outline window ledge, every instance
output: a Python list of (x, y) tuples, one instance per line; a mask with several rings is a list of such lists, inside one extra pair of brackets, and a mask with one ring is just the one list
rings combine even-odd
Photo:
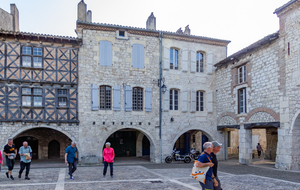
[(246, 117), (247, 115), (247, 113), (241, 113), (236, 115), (238, 116), (236, 117)]
[(55, 108), (60, 109), (69, 109), (69, 107), (65, 106), (58, 106)]
[(20, 108), (33, 109), (45, 108), (43, 107), (45, 106), (20, 106)]
[(21, 66), (19, 67), (23, 69), (36, 70), (44, 70), (44, 68), (40, 67), (29, 67)]

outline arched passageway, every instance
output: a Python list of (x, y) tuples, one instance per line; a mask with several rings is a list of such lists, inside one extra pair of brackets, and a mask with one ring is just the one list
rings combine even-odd
[(48, 145), (48, 159), (55, 159), (60, 158), (60, 143), (58, 141), (54, 140), (52, 140)]
[[(32, 155), (32, 159), (34, 160), (39, 158), (38, 155), (38, 139), (30, 136), (22, 136), (24, 137), (19, 137), (14, 140), (14, 143), (18, 151), (22, 145), (23, 147), (23, 142), (25, 141), (29, 144), (31, 148), (33, 153)], [(17, 160), (21, 159), (20, 158), (19, 154), (17, 154), (16, 159)]]

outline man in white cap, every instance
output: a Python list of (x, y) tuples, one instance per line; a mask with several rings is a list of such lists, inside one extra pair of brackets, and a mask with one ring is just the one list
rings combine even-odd
[(113, 163), (115, 155), (114, 150), (114, 149), (110, 147), (112, 145), (108, 142), (107, 141), (105, 145), (106, 147), (103, 151), (104, 164), (103, 177), (105, 177), (107, 171), (108, 163), (110, 166), (110, 174), (112, 179), (113, 177)]
[(221, 186), (220, 181), (217, 174), (218, 162), (216, 155), (220, 150), (222, 145), (223, 144), (216, 142), (218, 141), (213, 141), (212, 143), (213, 147), (213, 151), (210, 154), (213, 164), (214, 162), (213, 170), (213, 174), (215, 179), (217, 180), (218, 184), (217, 186), (214, 186), (214, 190), (222, 190)]

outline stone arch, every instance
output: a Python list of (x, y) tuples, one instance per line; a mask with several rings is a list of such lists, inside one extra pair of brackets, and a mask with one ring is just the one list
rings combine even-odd
[(239, 120), (236, 115), (235, 113), (231, 112), (226, 112), (224, 113), (223, 113), (219, 116), (217, 121), (218, 125), (219, 125), (219, 124), (223, 118), (227, 116), (232, 118), (235, 122), (235, 123), (229, 125), (234, 125), (239, 124)]
[(105, 143), (108, 138), (114, 133), (123, 129), (133, 129), (140, 132), (145, 136), (147, 137), (150, 142), (150, 161), (153, 162), (155, 161), (155, 157), (156, 145), (154, 142), (156, 142), (152, 139), (155, 139), (150, 133), (145, 130), (144, 129), (133, 126), (128, 127), (124, 126), (125, 127), (115, 129), (105, 135), (105, 139), (104, 137), (101, 143), (101, 141), (99, 142), (101, 147), (100, 150), (100, 155), (99, 155), (102, 161), (102, 155), (103, 151), (102, 147)]
[(252, 110), (248, 113), (246, 118), (245, 118), (244, 122), (248, 122), (252, 116), (260, 112), (264, 112), (270, 115), (274, 118), (274, 121), (280, 121), (280, 118), (279, 113), (277, 113), (271, 109), (270, 108), (262, 107), (258, 107), (260, 108), (256, 108)]
[(299, 170), (300, 168), (300, 154), (299, 150), (300, 144), (299, 146), (300, 132), (300, 110), (298, 110), (293, 117), (291, 123), (291, 127), (289, 132), (290, 133), (285, 135), (288, 136), (292, 138), (292, 147), (290, 165), (288, 168), (294, 170)]

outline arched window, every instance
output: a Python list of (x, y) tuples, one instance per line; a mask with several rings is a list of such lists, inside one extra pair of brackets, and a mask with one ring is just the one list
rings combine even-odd
[(136, 88), (133, 88), (132, 95), (132, 110), (135, 111), (143, 111), (143, 88), (138, 87), (134, 87)]
[(179, 53), (179, 50), (174, 48), (171, 48), (170, 51), (170, 69), (178, 70), (178, 65), (179, 55), (178, 57)]
[(100, 110), (111, 110), (111, 91), (112, 91), (110, 86), (103, 85), (101, 86), (100, 87)]
[(196, 59), (196, 72), (204, 72), (204, 54), (201, 52), (197, 52)]
[(204, 111), (204, 92), (202, 91), (197, 91), (196, 94), (196, 111)]
[(170, 104), (170, 110), (178, 110), (179, 104), (179, 91), (175, 89), (171, 89), (169, 94), (170, 96), (170, 100), (169, 98)]

